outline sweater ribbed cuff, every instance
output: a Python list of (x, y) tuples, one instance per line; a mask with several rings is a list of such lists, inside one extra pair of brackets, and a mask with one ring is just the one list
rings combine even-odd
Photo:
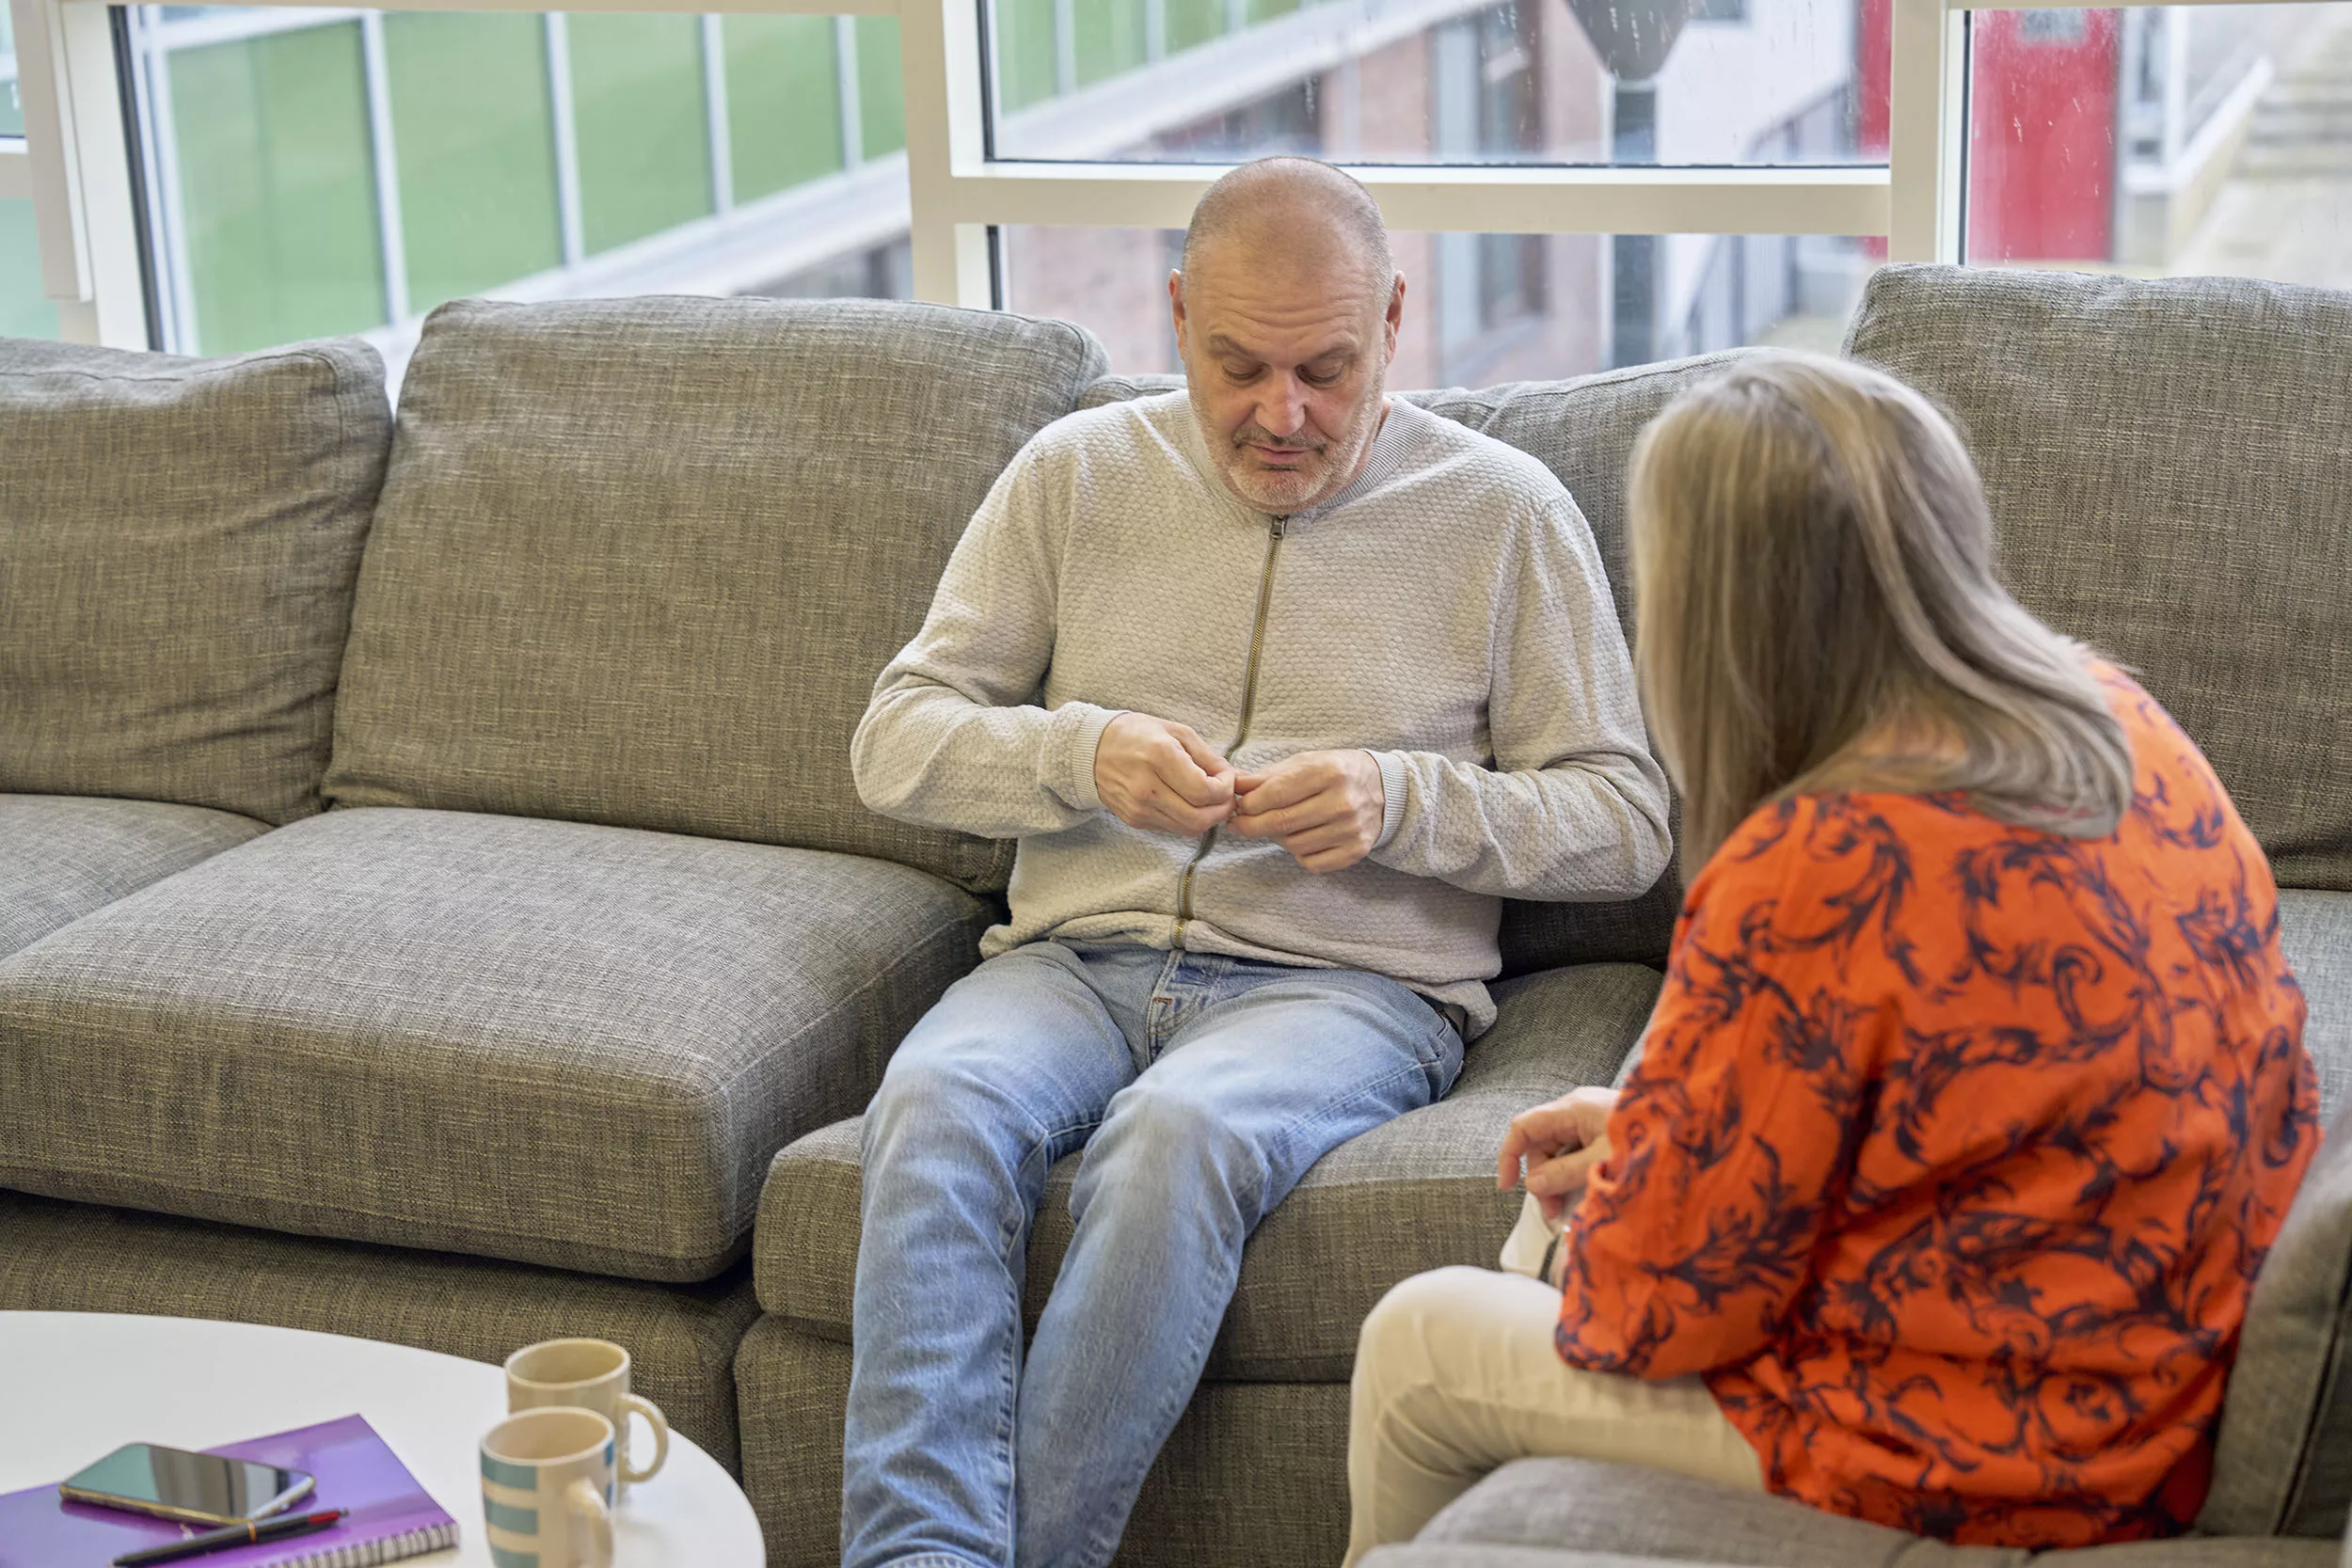
[(1046, 787), (1075, 810), (1090, 812), (1102, 808), (1093, 764), (1103, 732), (1112, 721), (1127, 710), (1107, 709), (1082, 703), (1069, 703), (1054, 710), (1047, 758), (1048, 777), (1042, 781)]
[(1406, 771), (1402, 754), (1394, 752), (1374, 752), (1366, 749), (1380, 769), (1384, 792), (1384, 804), (1382, 829), (1374, 849), (1384, 847), (1392, 840), (1401, 825), (1406, 797)]

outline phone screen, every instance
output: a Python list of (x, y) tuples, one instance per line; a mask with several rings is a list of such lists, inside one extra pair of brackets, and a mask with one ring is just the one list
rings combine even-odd
[(232, 1522), (255, 1517), (285, 1505), (307, 1490), (310, 1478), (301, 1472), (262, 1464), (144, 1444), (130, 1444), (82, 1470), (62, 1483), (61, 1491), (76, 1499), (183, 1517)]

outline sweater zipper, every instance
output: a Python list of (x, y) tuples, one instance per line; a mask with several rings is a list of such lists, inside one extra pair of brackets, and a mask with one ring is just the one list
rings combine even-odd
[[(1225, 753), (1230, 761), (1248, 737), (1276, 562), (1288, 522), (1287, 515), (1269, 517), (1269, 535), (1248, 659), (1238, 734)], [(1184, 929), (1192, 918), (1192, 891), (1195, 873), (1215, 844), (1220, 829), (1213, 827), (1201, 835), (1198, 847), (1182, 873), (1174, 948), (1184, 949)]]

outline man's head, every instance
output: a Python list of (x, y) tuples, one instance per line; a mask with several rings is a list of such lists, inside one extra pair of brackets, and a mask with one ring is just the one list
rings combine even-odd
[(1395, 350), (1405, 292), (1375, 202), (1358, 182), (1326, 164), (1301, 157), (1275, 157), (1245, 165), (1216, 181), (1199, 202), (1186, 233), (1181, 266), (1168, 279), (1174, 323), (1195, 414), (1219, 475), (1233, 495), (1258, 510), (1283, 515), (1314, 506), (1346, 486), (1360, 471), (1385, 411), (1385, 373)]

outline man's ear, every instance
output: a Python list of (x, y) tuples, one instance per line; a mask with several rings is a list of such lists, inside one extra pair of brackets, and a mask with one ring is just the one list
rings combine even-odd
[(1170, 301), (1172, 327), (1175, 335), (1180, 359), (1186, 351), (1186, 319), (1182, 271), (1171, 269), (1168, 284)]
[(1387, 358), (1391, 363), (1397, 349), (1403, 318), (1406, 283), (1404, 273), (1398, 272), (1394, 277), (1391, 292), (1385, 313), (1385, 332)]

